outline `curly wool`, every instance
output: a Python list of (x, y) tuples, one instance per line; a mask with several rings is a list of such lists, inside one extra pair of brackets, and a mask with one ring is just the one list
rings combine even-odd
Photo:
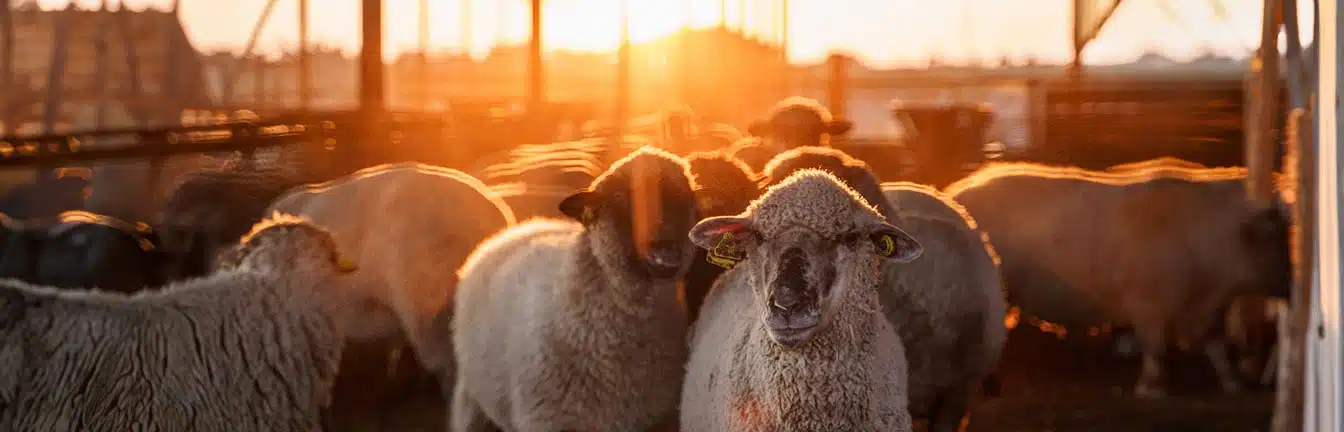
[(910, 369), (910, 411), (917, 417), (929, 417), (935, 431), (956, 430), (983, 381), (996, 369), (1006, 336), (1004, 321), (1006, 306), (997, 256), (983, 234), (976, 229), (975, 221), (958, 204), (930, 187), (908, 183), (890, 183), (883, 186), (884, 192), (897, 211), (890, 223), (922, 241), (924, 255), (918, 263), (892, 263), (887, 265), (881, 297), (885, 316), (896, 328), (905, 346)]
[[(834, 290), (846, 294), (835, 300), (839, 309), (830, 325), (805, 345), (786, 351), (770, 340), (752, 312), (766, 307), (753, 295), (751, 257), (720, 277), (709, 295), (690, 337), (691, 353), (682, 394), (681, 425), (685, 431), (802, 431), (825, 430), (870, 431), (913, 431), (907, 406), (905, 351), (892, 325), (878, 315), (879, 302), (877, 290), (881, 275), (876, 264), (866, 268), (849, 260), (851, 267), (835, 268), (851, 288)], [(875, 209), (833, 176), (820, 170), (804, 169), (769, 189), (743, 213), (766, 240), (788, 227), (803, 226), (825, 238), (850, 231), (857, 220), (881, 218)]]
[(340, 357), (341, 335), (332, 304), (313, 287), (319, 279), (304, 273), (265, 273), (237, 270), (167, 286), (164, 290), (125, 296), (101, 292), (70, 292), (0, 280), (0, 430), (15, 431), (95, 430), (318, 431)]
[[(461, 268), (451, 333), (455, 354), (458, 382), (453, 394), (452, 430), (467, 430), (489, 421), (510, 430), (643, 430), (675, 417), (685, 356), (686, 315), (677, 298), (678, 279), (650, 279), (632, 270), (631, 251), (625, 248), (612, 219), (602, 217), (586, 226), (567, 221), (530, 220), (485, 240)], [(683, 160), (660, 150), (643, 147), (620, 161), (595, 180), (591, 190), (626, 189), (635, 181), (634, 167), (652, 168), (663, 183), (683, 185), (687, 194), (694, 186)], [(682, 256), (690, 256), (692, 246), (687, 239)], [(692, 196), (662, 198), (690, 200)]]

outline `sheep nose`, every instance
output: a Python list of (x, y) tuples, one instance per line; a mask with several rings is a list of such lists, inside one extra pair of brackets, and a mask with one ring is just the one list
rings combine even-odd
[(773, 306), (778, 309), (785, 312), (789, 312), (794, 310), (802, 303), (802, 297), (791, 292), (792, 290), (787, 289), (775, 295), (772, 301)]

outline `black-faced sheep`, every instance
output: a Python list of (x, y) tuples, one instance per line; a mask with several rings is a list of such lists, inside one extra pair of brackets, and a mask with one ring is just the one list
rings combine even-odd
[[(691, 153), (687, 158), (688, 167), (700, 189), (696, 194), (702, 217), (724, 216), (737, 214), (745, 210), (750, 203), (760, 195), (759, 177), (744, 163), (721, 151)], [(702, 303), (718, 276), (726, 270), (723, 266), (709, 262), (707, 250), (696, 248), (692, 264), (684, 279), (685, 301), (690, 322), (694, 322)]]
[(85, 199), (93, 193), (89, 180), (79, 176), (67, 175), (58, 178), (17, 186), (11, 189), (0, 201), (0, 211), (15, 219), (36, 219), (53, 217), (64, 211), (84, 209)]
[(96, 288), (104, 291), (133, 292), (163, 284), (162, 272), (166, 257), (159, 249), (157, 235), (144, 223), (129, 223), (113, 217), (81, 211), (66, 211), (54, 218), (23, 221), (4, 220), (4, 250), (0, 254), (0, 276), (43, 286), (78, 289)]
[(877, 176), (868, 167), (864, 162), (853, 157), (840, 150), (827, 147), (805, 146), (789, 150), (777, 155), (766, 164), (763, 173), (766, 186), (776, 184), (799, 170), (808, 168), (819, 169), (829, 172), (861, 195), (885, 217), (892, 218), (895, 210), (887, 200)]
[(982, 383), (996, 370), (1006, 335), (1004, 323), (1006, 308), (1002, 281), (995, 252), (967, 212), (958, 204), (931, 187), (912, 183), (887, 183), (882, 186), (883, 192), (896, 212), (889, 222), (920, 240), (924, 248), (923, 259), (915, 263), (894, 263), (887, 267), (881, 296), (884, 313), (903, 339), (909, 367), (910, 411), (916, 418), (928, 418), (930, 432), (957, 431)]
[(1245, 168), (1186, 169), (1168, 168), (1152, 171), (1112, 173), (1018, 163), (986, 167), (947, 188), (947, 193), (966, 208), (989, 236), (1000, 256), (1010, 303), (1020, 307), (1022, 313), (1071, 328), (1087, 328), (1103, 324), (1132, 325), (1143, 353), (1143, 367), (1134, 391), (1141, 396), (1165, 395), (1162, 361), (1168, 343), (1203, 346), (1227, 391), (1239, 388), (1222, 340), (1208, 337), (1235, 295), (1268, 294), (1286, 290), (1291, 278), (1286, 213), (1277, 206), (1259, 210), (1245, 198)]
[(340, 355), (341, 329), (335, 316), (341, 302), (338, 277), (355, 269), (324, 230), (292, 218), (278, 216), (257, 226), (232, 253), (234, 266), (211, 275), (128, 296), (114, 293), (57, 290), (10, 280), (0, 281), (0, 429), (11, 431), (102, 430), (319, 430)]
[(709, 218), (696, 225), (689, 234), (694, 243), (736, 266), (719, 278), (691, 332), (691, 352), (682, 395), (680, 425), (683, 431), (809, 431), (820, 430), (909, 431), (913, 429), (907, 405), (905, 352), (894, 328), (880, 315), (879, 291), (885, 262), (909, 262), (922, 254), (921, 243), (887, 222), (864, 199), (828, 173), (807, 169), (770, 188), (741, 215)]
[(686, 235), (700, 216), (693, 195), (694, 185), (683, 159), (653, 148), (642, 148), (616, 163), (587, 189), (562, 201), (561, 210), (576, 222), (547, 220), (527, 221), (482, 243), (462, 268), (452, 329), (458, 371), (451, 416), (454, 431), (476, 430), (487, 424), (501, 425), (505, 430), (641, 430), (674, 421), (686, 356), (686, 314), (678, 299), (678, 287), (694, 248)]
[(772, 109), (767, 119), (753, 123), (749, 128), (749, 133), (754, 136), (765, 138), (769, 141), (771, 146), (781, 151), (803, 146), (827, 146), (832, 138), (842, 137), (852, 129), (852, 122), (842, 119), (833, 119), (830, 111), (814, 99), (794, 96), (786, 98), (778, 102)]
[[(501, 200), (489, 195), (481, 182), (459, 171), (418, 163), (399, 163), (370, 167), (329, 182), (295, 188), (276, 200), (269, 210), (304, 216), (332, 232), (340, 248), (366, 268), (346, 281), (359, 306), (345, 309), (346, 338), (352, 349), (343, 362), (335, 393), (335, 408), (343, 413), (390, 404), (386, 399), (406, 394), (412, 380), (433, 380), (424, 370), (437, 373), (451, 384), (453, 369), (436, 370), (445, 363), (434, 355), (451, 352), (451, 347), (425, 346), (452, 341), (446, 336), (434, 336), (431, 324), (440, 314), (451, 320), (453, 294), (457, 281), (456, 270), (481, 240), (515, 223), (513, 213)], [(406, 379), (387, 384), (388, 362), (395, 362), (399, 351), (369, 352), (366, 356), (349, 355), (372, 350), (366, 346), (382, 347), (387, 339), (398, 345), (408, 343), (423, 368), (397, 374)], [(384, 384), (394, 387), (379, 391)]]
[(266, 210), (273, 200), (291, 188), (306, 183), (285, 170), (224, 167), (218, 170), (208, 169), (188, 174), (174, 189), (157, 218), (156, 225), (165, 250), (176, 259), (169, 266), (167, 277), (174, 280), (208, 273), (219, 253), (229, 248), (254, 224), (266, 216)]

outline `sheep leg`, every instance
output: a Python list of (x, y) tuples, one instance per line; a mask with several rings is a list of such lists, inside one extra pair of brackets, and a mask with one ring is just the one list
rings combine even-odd
[(1142, 352), (1142, 364), (1140, 374), (1134, 390), (1135, 397), (1143, 398), (1160, 398), (1166, 395), (1164, 371), (1162, 362), (1167, 345), (1161, 322), (1134, 326), (1135, 335), (1139, 342)]
[(448, 422), (451, 426), (450, 430), (454, 432), (498, 432), (503, 430), (493, 424), (475, 401), (467, 394), (463, 380), (458, 380), (454, 386)]
[(1206, 356), (1214, 368), (1217, 376), (1225, 392), (1230, 393), (1236, 393), (1240, 391), (1240, 382), (1238, 372), (1232, 365), (1229, 359), (1226, 343), (1219, 339), (1212, 339), (1206, 342), (1204, 351)]

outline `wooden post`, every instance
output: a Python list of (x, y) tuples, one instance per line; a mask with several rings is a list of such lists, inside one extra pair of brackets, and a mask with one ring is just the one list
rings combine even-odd
[(847, 56), (837, 53), (833, 53), (828, 58), (828, 63), (829, 77), (827, 91), (827, 105), (832, 115), (836, 118), (841, 118), (846, 117), (847, 96), (848, 82), (848, 60)]
[(69, 39), (71, 20), (75, 11), (73, 2), (62, 11), (57, 13), (54, 31), (54, 41), (52, 48), (45, 89), (46, 96), (43, 104), (42, 125), (44, 134), (53, 134), (56, 121), (62, 111), (62, 93), (65, 89), (63, 84), (68, 57)]
[(1082, 9), (1084, 0), (1073, 0), (1072, 27), (1072, 60), (1069, 65), (1068, 71), (1070, 77), (1070, 81), (1076, 85), (1081, 81), (1082, 69), (1082, 61), (1081, 56), (1086, 42), (1082, 40), (1084, 31), (1082, 19)]
[(1248, 102), (1253, 110), (1247, 119), (1248, 125), (1245, 147), (1245, 156), (1248, 173), (1246, 181), (1248, 198), (1258, 206), (1269, 206), (1273, 199), (1273, 178), (1275, 149), (1273, 131), (1275, 120), (1281, 113), (1278, 108), (1279, 58), (1276, 41), (1281, 22), (1282, 0), (1263, 0), (1264, 18), (1262, 22), (1262, 41), (1258, 56), (1259, 62), (1253, 62), (1253, 82), (1256, 88)]
[[(383, 55), (383, 0), (362, 0), (360, 65), (359, 74), (359, 108), (362, 116), (362, 143), (375, 143), (384, 141), (383, 125), (385, 105), (385, 85)], [(350, 168), (364, 166), (368, 161), (361, 160), (366, 153), (364, 145), (357, 143), (340, 147), (346, 155), (342, 162), (351, 164)], [(349, 170), (343, 168), (341, 172)]]
[(180, 56), (178, 41), (175, 36), (180, 22), (179, 8), (181, 0), (174, 0), (169, 13), (170, 18), (164, 20), (160, 29), (160, 34), (164, 39), (165, 49), (163, 66), (164, 70), (163, 81), (156, 99), (162, 103), (157, 114), (162, 117), (164, 126), (168, 127), (179, 126), (181, 122), (181, 112), (184, 107), (181, 102), (179, 74), (176, 70)]
[(1303, 430), (1303, 415), (1305, 383), (1305, 352), (1312, 297), (1312, 275), (1315, 253), (1316, 191), (1316, 152), (1312, 116), (1307, 109), (1298, 108), (1293, 110), (1286, 123), (1289, 157), (1286, 157), (1285, 175), (1296, 177), (1295, 199), (1292, 210), (1295, 223), (1292, 241), (1294, 260), (1292, 292), (1287, 313), (1278, 319), (1285, 321), (1279, 324), (1282, 333), (1279, 335), (1275, 403), (1271, 426), (1271, 432), (1293, 432)]
[(92, 37), (95, 58), (94, 85), (97, 100), (94, 115), (94, 129), (102, 129), (106, 127), (108, 104), (107, 84), (108, 78), (107, 64), (108, 44), (104, 35), (107, 31), (113, 14), (108, 9), (108, 0), (102, 0), (98, 10), (99, 17), (96, 29)]
[(544, 76), (544, 68), (542, 54), (542, 0), (531, 0), (531, 11), (530, 22), (531, 34), (528, 46), (528, 66), (526, 104), (527, 113), (535, 113), (539, 111), (545, 99)]
[(252, 59), (253, 69), (253, 110), (260, 116), (264, 110), (268, 109), (268, 102), (266, 80), (268, 75), (266, 60), (262, 55), (257, 55)]
[(138, 52), (131, 12), (122, 1), (118, 0), (118, 8), (117, 13), (121, 40), (125, 56), (127, 75), (126, 80), (128, 84), (128, 97), (121, 98), (122, 104), (130, 115), (133, 123), (138, 126), (143, 126), (146, 120), (140, 107), (143, 99)]
[(3, 10), (0, 10), (0, 52), (0, 91), (3, 95), (3, 106), (0, 106), (0, 122), (3, 122), (4, 135), (16, 135), (17, 125), (15, 99), (14, 95), (19, 93), (14, 81), (14, 60), (15, 32), (13, 16), (12, 0), (3, 0)]
[(299, 105), (301, 111), (306, 112), (310, 109), (311, 97), (311, 85), (310, 81), (311, 71), (311, 63), (309, 51), (309, 21), (308, 0), (298, 0), (299, 27), (297, 60), (298, 66), (297, 81)]

